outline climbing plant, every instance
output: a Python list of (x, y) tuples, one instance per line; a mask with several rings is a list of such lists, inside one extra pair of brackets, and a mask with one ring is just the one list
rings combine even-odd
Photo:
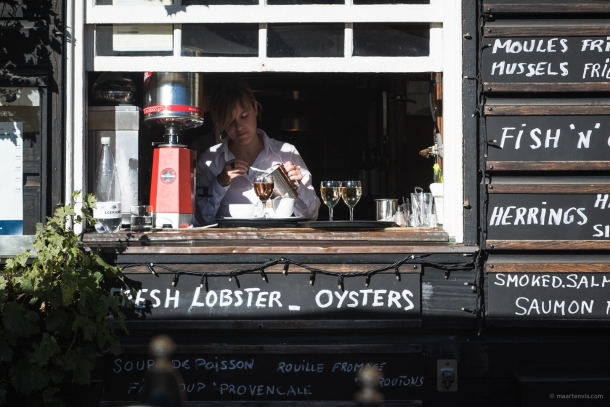
[[(86, 384), (90, 382), (91, 374), (100, 351), (107, 349), (117, 354), (119, 350), (119, 340), (115, 326), (127, 332), (124, 323), (125, 317), (121, 311), (123, 298), (109, 293), (109, 283), (124, 279), (119, 268), (107, 264), (96, 249), (85, 247), (71, 225), (93, 226), (95, 222), (89, 211), (95, 206), (95, 198), (90, 194), (83, 196), (80, 214), (76, 214), (74, 204), (58, 207), (52, 217), (47, 218), (46, 224), (38, 224), (33, 246), (35, 253), (27, 251), (7, 260), (0, 278), (0, 405), (61, 406), (66, 404), (60, 390), (63, 383)], [(79, 199), (79, 192), (74, 192), (73, 200)]]

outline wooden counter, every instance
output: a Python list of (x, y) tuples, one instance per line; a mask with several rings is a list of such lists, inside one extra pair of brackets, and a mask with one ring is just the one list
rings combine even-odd
[(248, 228), (224, 228), (165, 230), (146, 233), (121, 232), (113, 234), (86, 233), (82, 239), (87, 245), (101, 248), (106, 252), (113, 251), (123, 254), (223, 254), (227, 253), (260, 254), (309, 254), (386, 253), (446, 253), (473, 252), (477, 246), (468, 248), (460, 244), (450, 243), (447, 233), (441, 228), (396, 228), (371, 231), (330, 231), (307, 228), (270, 228), (266, 229)]

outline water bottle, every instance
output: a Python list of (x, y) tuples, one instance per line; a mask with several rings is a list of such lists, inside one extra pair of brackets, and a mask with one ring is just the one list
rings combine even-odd
[(95, 228), (98, 233), (110, 233), (119, 232), (121, 225), (121, 204), (120, 189), (118, 177), (114, 159), (110, 147), (110, 137), (101, 137), (102, 149), (98, 163), (96, 178), (95, 193), (97, 201), (97, 207), (93, 211), (93, 216), (96, 221)]

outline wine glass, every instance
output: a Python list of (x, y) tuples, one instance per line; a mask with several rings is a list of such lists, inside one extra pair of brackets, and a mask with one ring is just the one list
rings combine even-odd
[(267, 209), (269, 205), (268, 201), (272, 194), (274, 189), (274, 181), (272, 177), (268, 175), (260, 175), (255, 178), (254, 186), (254, 190), (259, 199), (263, 205), (263, 210), (262, 214), (265, 218), (269, 216), (268, 210)]
[(350, 210), (350, 221), (353, 221), (353, 208), (358, 202), (362, 194), (361, 181), (343, 181), (341, 187), (341, 195), (344, 201), (348, 206)]
[(325, 205), (329, 206), (329, 221), (333, 221), (333, 207), (338, 203), (341, 198), (341, 181), (322, 181), (320, 189), (321, 197)]

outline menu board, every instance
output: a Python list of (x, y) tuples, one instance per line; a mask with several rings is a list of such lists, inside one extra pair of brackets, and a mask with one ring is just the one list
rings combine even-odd
[(491, 193), (488, 197), (489, 201), (487, 216), (487, 240), (596, 240), (605, 241), (610, 240), (610, 193), (591, 194), (518, 194), (504, 193), (500, 194)]
[(0, 122), (0, 174), (3, 174), (4, 179), (2, 191), (3, 198), (0, 201), (0, 235), (23, 235), (23, 122)]
[(556, 37), (518, 37), (484, 38), (485, 43), (490, 44), (482, 50), (483, 66), (483, 76), (484, 82), (507, 83), (598, 83), (610, 82), (610, 63), (607, 56), (610, 51), (610, 40), (607, 36), (575, 37)]
[[(489, 273), (487, 296), (487, 317), (492, 318), (533, 319), (593, 319), (610, 320), (610, 273), (577, 273), (563, 272), (561, 273)], [(531, 269), (535, 269), (534, 263)]]
[(605, 161), (610, 160), (610, 116), (565, 116), (552, 115), (548, 116), (486, 116), (486, 122), (487, 140), (495, 140), (488, 149), (487, 161), (525, 161), (529, 162), (552, 161)]
[[(172, 356), (173, 369), (183, 380), (178, 387), (188, 401), (221, 401), (242, 400), (265, 401), (293, 401), (340, 400), (351, 401), (359, 388), (357, 374), (366, 367), (380, 371), (383, 377), (379, 382), (379, 389), (387, 400), (406, 400), (421, 399), (424, 383), (424, 353), (403, 353), (399, 352), (385, 353), (317, 353), (310, 348), (308, 352), (281, 354), (239, 353), (233, 354), (181, 354)], [(144, 399), (147, 374), (156, 362), (146, 355), (125, 354), (118, 357), (106, 359), (104, 370), (105, 381), (104, 400), (134, 402)], [(327, 350), (333, 346), (322, 346)]]
[[(131, 319), (224, 320), (244, 319), (251, 320), (354, 319), (381, 320), (419, 319), (421, 311), (420, 273), (402, 273), (400, 281), (391, 273), (378, 273), (371, 277), (370, 284), (365, 286), (366, 277), (345, 278), (343, 289), (339, 288), (337, 276), (316, 275), (314, 285), (310, 284), (310, 273), (290, 273), (286, 275), (275, 273), (267, 273), (267, 282), (258, 274), (245, 274), (238, 277), (239, 284), (226, 278), (209, 277), (207, 291), (199, 275), (181, 275), (176, 285), (172, 285), (174, 274), (127, 274), (127, 284), (136, 294), (132, 296), (135, 306), (128, 312)], [(115, 293), (123, 290), (118, 287), (111, 290)]]

